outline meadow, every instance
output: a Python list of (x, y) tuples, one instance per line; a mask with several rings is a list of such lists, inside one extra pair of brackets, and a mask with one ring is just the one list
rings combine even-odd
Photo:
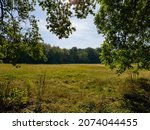
[(22, 64), (20, 68), (15, 68), (14, 66), (7, 64), (1, 64), (0, 67), (0, 112), (50, 112), (56, 113), (81, 112), (90, 112), (94, 113), (109, 112), (150, 112), (150, 71), (143, 70), (139, 72), (139, 75), (133, 74), (129, 71), (127, 71), (119, 76), (117, 75), (115, 71), (112, 71), (103, 65), (97, 64), (79, 64), (45, 65), (28, 65)]

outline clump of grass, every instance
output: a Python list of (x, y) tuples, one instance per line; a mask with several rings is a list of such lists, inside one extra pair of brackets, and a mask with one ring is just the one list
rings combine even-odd
[(44, 73), (44, 74), (40, 76), (39, 81), (37, 81), (37, 102), (35, 110), (35, 112), (41, 112), (42, 110), (42, 104), (44, 100), (46, 87), (46, 73)]
[(29, 98), (32, 98), (34, 94), (35, 90), (35, 88), (34, 84), (31, 80), (27, 80), (26, 82), (25, 80), (25, 85), (27, 90), (27, 94)]

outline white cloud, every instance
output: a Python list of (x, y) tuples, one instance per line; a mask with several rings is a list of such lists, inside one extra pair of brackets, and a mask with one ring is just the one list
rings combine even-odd
[(46, 27), (46, 21), (44, 19), (40, 19), (38, 23), (38, 26), (41, 32), (48, 32), (47, 28)]

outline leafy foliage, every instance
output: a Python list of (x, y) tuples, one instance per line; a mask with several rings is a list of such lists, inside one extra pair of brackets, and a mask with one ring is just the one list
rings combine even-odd
[(71, 17), (84, 18), (90, 13), (91, 14), (93, 14), (93, 8), (95, 8), (95, 4), (96, 6), (95, 0), (91, 0), (85, 1), (87, 0), (81, 0), (77, 2), (75, 3), (77, 4), (72, 4), (69, 2), (65, 2), (65, 0), (39, 0), (39, 5), (43, 8), (41, 9), (46, 10), (47, 14), (47, 20), (46, 18), (47, 24), (47, 29), (51, 31), (51, 32), (55, 34), (60, 38), (68, 38), (70, 34), (71, 34), (76, 30), (73, 26), (70, 20)]
[(150, 69), (150, 15), (150, 1), (148, 0), (111, 0), (113, 1), (105, 0), (99, 0), (101, 6), (99, 11), (95, 19), (95, 24), (97, 25), (98, 31), (98, 32), (103, 34), (105, 38), (105, 42), (102, 46), (101, 60), (102, 59), (104, 63), (110, 66), (110, 68), (118, 68), (118, 72), (120, 73), (124, 72), (127, 68), (133, 68), (136, 63), (136, 70), (144, 68), (145, 69)]
[(25, 52), (33, 57), (35, 57), (38, 59), (42, 58), (44, 56), (42, 50), (41, 45), (42, 39), (39, 33), (39, 29), (37, 25), (37, 21), (34, 16), (30, 15), (30, 12), (34, 11), (34, 7), (36, 3), (36, 1), (34, 0), (31, 1), (27, 0), (0, 0), (0, 8), (1, 12), (0, 23), (0, 58), (3, 59), (5, 58), (6, 60), (15, 65), (20, 57), (21, 55), (19, 54), (23, 51), (27, 51)]
[[(26, 51), (30, 56), (35, 57), (39, 59), (43, 57), (43, 49), (41, 46), (42, 39), (38, 31), (39, 31), (35, 17), (30, 15), (32, 11), (34, 11), (37, 2), (47, 14), (47, 29), (51, 32), (55, 34), (60, 38), (67, 38), (76, 30), (73, 26), (70, 19), (74, 17), (82, 19), (82, 18), (86, 18), (88, 14), (94, 14), (93, 10), (96, 8), (96, 4), (100, 4), (100, 9), (95, 18), (95, 23), (98, 29), (98, 32), (104, 34), (105, 40), (102, 49), (101, 58), (105, 64), (109, 65), (111, 69), (117, 68), (117, 72), (120, 73), (124, 72), (128, 68), (134, 68), (135, 66), (135, 71), (142, 69), (150, 69), (150, 1), (148, 0), (96, 0), (44, 0), (0, 0), (0, 9), (1, 13), (0, 20), (0, 59), (7, 58), (11, 63), (15, 64), (20, 56), (20, 51)], [(28, 25), (27, 28), (23, 27), (22, 24)], [(86, 53), (81, 56), (85, 57)]]
[(42, 39), (39, 33), (39, 29), (37, 25), (37, 21), (34, 15), (30, 14), (35, 10), (35, 6), (37, 1), (44, 11), (45, 9), (47, 13), (47, 29), (54, 33), (55, 34), (60, 38), (68, 38), (70, 34), (74, 31), (75, 31), (75, 27), (73, 27), (70, 21), (70, 18), (74, 16), (78, 18), (86, 18), (86, 17), (89, 13), (93, 13), (92, 9), (96, 7), (95, 6), (94, 0), (85, 1), (85, 0), (78, 1), (77, 4), (72, 4), (71, 2), (67, 2), (64, 0), (37, 0), (39, 1), (33, 0), (0, 0), (0, 14), (1, 12), (0, 21), (0, 57), (1, 59), (5, 58), (6, 59), (10, 62), (15, 65), (20, 57), (20, 54), (23, 50), (23, 52), (27, 52), (27, 54), (37, 59), (40, 59), (45, 56), (43, 54), (43, 49), (41, 46)]

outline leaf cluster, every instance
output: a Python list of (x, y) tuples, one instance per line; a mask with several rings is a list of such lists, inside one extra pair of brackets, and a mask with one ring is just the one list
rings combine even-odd
[(102, 47), (101, 59), (103, 59), (103, 62), (108, 65), (113, 69), (114, 68), (118, 68), (118, 72), (120, 73), (124, 72), (127, 68), (134, 68), (134, 66), (136, 70), (144, 68), (145, 69), (150, 69), (150, 15), (150, 1), (148, 0), (110, 0), (112, 1), (106, 0), (99, 0), (101, 6), (99, 11), (97, 15), (96, 14), (95, 23), (97, 27), (98, 31), (98, 32), (103, 34), (105, 38), (105, 41)]

